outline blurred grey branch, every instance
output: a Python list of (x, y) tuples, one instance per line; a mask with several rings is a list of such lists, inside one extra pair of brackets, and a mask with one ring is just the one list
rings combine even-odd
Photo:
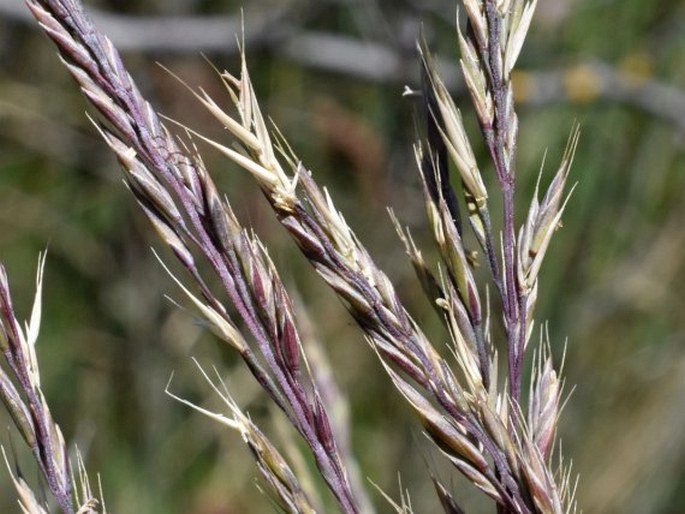
[[(379, 83), (404, 83), (418, 80), (419, 71), (414, 54), (401, 51), (390, 46), (333, 34), (306, 30), (294, 23), (296, 9), (288, 5), (253, 18), (245, 26), (245, 40), (248, 47), (263, 46), (274, 47), (280, 53), (299, 65)], [(533, 106), (561, 102), (585, 103), (601, 101), (622, 103), (669, 122), (685, 134), (685, 92), (675, 87), (648, 77), (634, 76), (603, 62), (584, 62), (566, 69), (520, 72), (516, 91), (519, 101)], [(227, 55), (237, 55), (239, 51), (236, 35), (242, 31), (240, 16), (174, 16), (138, 17), (109, 13), (102, 10), (91, 9), (92, 16), (120, 50), (144, 52), (217, 52)], [(16, 0), (0, 0), (0, 17), (28, 24), (33, 22), (22, 3)], [(455, 59), (442, 57), (436, 60), (446, 86), (452, 91), (462, 91), (463, 84), (454, 67), (446, 65)]]
[[(144, 17), (116, 14), (92, 8), (88, 11), (96, 23), (108, 32), (113, 42), (123, 51), (155, 52), (153, 51), (174, 52), (218, 51), (233, 54), (238, 52), (237, 36), (243, 30), (240, 16), (219, 15), (195, 16), (153, 16)], [(279, 39), (290, 25), (282, 23), (293, 9), (286, 3), (284, 7), (269, 10), (245, 25), (245, 40), (247, 44), (269, 44)], [(0, 0), (0, 16), (33, 26), (33, 20), (23, 1), (11, 0)]]
[(532, 105), (542, 105), (557, 102), (571, 102), (586, 103), (597, 101), (617, 102), (633, 107), (674, 124), (681, 132), (685, 132), (685, 92), (673, 86), (636, 73), (622, 70), (603, 62), (592, 61), (577, 64), (564, 69), (547, 71), (539, 71), (522, 74), (523, 84), (520, 92), (521, 100)]

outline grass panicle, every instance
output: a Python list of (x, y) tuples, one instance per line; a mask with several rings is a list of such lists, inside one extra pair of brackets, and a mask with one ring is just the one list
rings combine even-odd
[[(416, 414), (432, 444), (453, 468), (495, 503), (500, 514), (568, 513), (576, 511), (570, 473), (553, 457), (563, 384), (552, 362), (546, 330), (532, 359), (534, 367), (527, 397), (522, 396), (524, 365), (533, 328), (540, 267), (567, 202), (566, 183), (579, 135), (573, 128), (566, 153), (541, 200), (536, 191), (522, 226), (515, 218), (518, 123), (511, 79), (537, 4), (535, 0), (462, 0), (467, 27), (457, 29), (460, 65), (490, 162), (478, 162), (462, 115), (441, 79), (425, 41), (418, 46), (422, 72), (421, 98), (425, 132), (414, 147), (430, 233), (437, 249), (437, 263), (427, 262), (408, 229), (401, 226), (402, 211), (390, 214), (428, 298), (443, 320), (450, 351), (442, 353), (442, 341), (432, 341), (406, 308), (390, 278), (373, 259), (335, 204), (334, 196), (321, 185), (271, 121), (263, 113), (250, 78), (244, 46), (239, 73), (218, 73), (233, 108), (225, 109), (204, 90), (185, 86), (229, 134), (228, 141), (215, 141), (181, 124), (183, 135), (178, 138), (139, 91), (112, 42), (93, 24), (77, 0), (26, 0), (28, 6), (96, 113), (92, 121), (122, 166), (127, 185), (140, 208), (184, 270), (183, 276), (171, 276), (202, 316), (204, 324), (238, 353), (253, 376), (300, 436), (340, 512), (374, 513), (349, 443), (349, 426), (331, 413), (341, 397), (309, 337), (311, 333), (269, 255), (268, 246), (238, 220), (227, 197), (217, 189), (193, 141), (203, 141), (249, 173), (258, 184), (280, 223), (327, 285), (338, 295), (375, 353), (395, 389)], [(1, 342), (15, 379), (0, 374), (1, 394), (20, 432), (35, 454), (48, 485), (65, 514), (72, 514), (73, 496), (80, 498), (80, 512), (95, 505), (87, 479), (71, 490), (71, 469), (63, 440), (42, 395), (34, 346), (40, 314), (40, 301), (24, 333), (14, 316), (3, 271)], [(252, 453), (273, 503), (285, 512), (308, 513), (325, 510), (316, 495), (310, 495), (290, 460), (241, 409), (219, 378), (213, 380), (200, 370), (228, 409), (228, 415), (217, 413), (168, 394), (240, 433)], [(429, 471), (439, 503), (446, 513), (464, 513), (452, 484)], [(18, 475), (15, 482), (25, 512), (40, 512), (41, 506)], [(383, 493), (397, 512), (413, 512), (408, 492), (402, 491), (399, 504)], [(497, 294), (501, 312), (491, 312), (488, 288)], [(481, 259), (490, 275), (487, 284), (474, 269)], [(503, 328), (503, 340), (496, 340), (491, 326), (498, 318)], [(495, 220), (490, 210), (496, 201), (501, 206), (502, 216)], [(480, 249), (477, 253), (466, 245), (473, 239)], [(500, 370), (499, 352), (507, 364)], [(494, 181), (485, 175), (492, 168)]]

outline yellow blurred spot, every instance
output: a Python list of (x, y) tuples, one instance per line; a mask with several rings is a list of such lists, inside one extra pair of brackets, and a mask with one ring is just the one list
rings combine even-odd
[(567, 97), (572, 101), (582, 103), (589, 103), (595, 100), (599, 94), (600, 90), (600, 81), (598, 75), (590, 66), (584, 65), (579, 65), (570, 68), (565, 72), (564, 79), (564, 86)]
[(653, 63), (650, 55), (645, 52), (637, 52), (625, 56), (619, 63), (618, 68), (621, 73), (623, 79), (631, 86), (640, 86), (652, 76), (653, 72)]
[(529, 99), (533, 89), (532, 86), (532, 80), (530, 74), (522, 71), (514, 70), (512, 73), (511, 78), (515, 101), (520, 102), (525, 102)]

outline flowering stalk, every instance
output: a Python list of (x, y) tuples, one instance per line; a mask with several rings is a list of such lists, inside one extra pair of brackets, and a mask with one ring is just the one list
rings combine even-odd
[[(43, 269), (45, 264), (45, 253), (39, 259), (36, 281), (36, 293), (30, 319), (23, 330), (14, 311), (7, 275), (4, 266), (0, 265), (0, 348), (8, 365), (8, 373), (0, 367), (0, 397), (25, 442), (31, 450), (43, 477), (63, 514), (74, 514), (74, 504), (79, 506), (77, 514), (87, 514), (106, 511), (98, 510), (99, 502), (92, 493), (83, 464), (79, 457), (77, 470), (80, 481), (77, 488), (72, 484), (73, 476), (66, 445), (59, 426), (54, 421), (41, 387), (40, 372), (35, 347), (39, 333), (41, 318)], [(2, 451), (18, 495), (20, 505), (25, 513), (42, 514), (49, 512), (47, 505), (38, 498), (19, 471), (13, 474), (3, 446)]]
[[(40, 327), (42, 278), (45, 260), (43, 255), (40, 259), (36, 281), (37, 289), (31, 319), (23, 331), (14, 313), (7, 277), (4, 267), (0, 266), (0, 346), (10, 369), (18, 385), (17, 389), (10, 378), (4, 371), (0, 370), (0, 395), (22, 436), (31, 450), (48, 485), (64, 514), (72, 514), (70, 470), (66, 446), (59, 427), (53, 420), (48, 406), (41, 389), (40, 376), (35, 350)], [(29, 498), (28, 503), (39, 504), (31, 490), (23, 483), (24, 497)], [(15, 478), (15, 485), (19, 484)]]
[[(520, 388), (523, 352), (531, 331), (539, 265), (563, 210), (560, 200), (577, 139), (575, 131), (568, 150), (541, 206), (535, 198), (518, 247), (514, 226), (514, 164), (518, 122), (513, 108), (510, 75), (535, 6), (518, 1), (499, 6), (494, 14), (487, 2), (478, 7), (471, 1), (469, 16), (481, 24), (468, 41), (460, 34), (463, 68), (495, 166), (504, 205), (502, 263), (498, 259), (485, 186), (461, 120), (461, 116), (433, 68), (427, 50), (423, 49), (430, 142), (430, 148), (417, 147), (417, 160), (421, 169), (429, 217), (447, 275), (437, 278), (426, 267), (409, 234), (401, 234), (425, 284), (432, 284), (440, 296), (431, 298), (441, 308), (451, 334), (458, 366), (465, 378), (460, 382), (402, 305), (389, 279), (375, 264), (333, 203), (328, 191), (319, 187), (279, 133), (275, 144), (270, 137), (253, 91), (244, 57), (240, 77), (224, 72), (220, 75), (238, 114), (233, 118), (202, 90), (193, 94), (239, 142), (241, 150), (202, 138), (252, 174), (264, 191), (279, 219), (326, 282), (338, 293), (383, 360), (395, 365), (421, 388), (417, 390), (390, 367), (385, 366), (394, 383), (419, 414), (432, 437), (442, 446), (452, 446), (454, 465), (509, 512), (535, 512), (537, 503), (552, 505), (559, 512), (565, 500), (572, 503), (566, 491), (554, 487), (553, 472), (534, 463), (540, 461), (526, 441), (530, 436), (520, 410)], [(508, 392), (500, 391), (495, 350), (484, 320), (480, 294), (462, 238), (456, 195), (449, 184), (445, 156), (450, 155), (460, 173), (470, 225), (487, 256), (495, 283), (502, 296), (508, 360)], [(474, 45), (488, 49), (488, 30), (493, 32), (499, 55), (482, 66)], [(559, 392), (546, 380), (536, 382), (542, 396), (558, 399)]]
[[(289, 297), (263, 244), (239, 224), (226, 200), (217, 190), (198, 155), (178, 142), (165, 128), (151, 106), (142, 96), (126, 70), (118, 53), (107, 37), (100, 33), (85, 14), (79, 2), (66, 0), (28, 0), (27, 4), (49, 37), (56, 43), (63, 61), (79, 84), (86, 97), (107, 122), (97, 124), (102, 136), (118, 158), (125, 172), (128, 185), (146, 216), (189, 274), (202, 298), (197, 298), (185, 287), (181, 286), (206, 319), (208, 327), (237, 350), (260, 384), (284, 413), (310, 447), (319, 471), (344, 512), (357, 513), (359, 509), (315, 382), (300, 361), (300, 341)], [(246, 327), (248, 335), (241, 333), (228, 310), (207, 284), (196, 264), (196, 255), (209, 262), (231, 304)]]
[[(488, 0), (481, 2), (470, 0), (464, 3), (469, 19), (468, 39), (459, 33), (459, 41), (462, 52), (462, 66), (478, 115), (479, 122), (485, 139), (501, 190), (504, 214), (502, 259), (504, 272), (499, 287), (502, 295), (504, 324), (508, 341), (508, 355), (511, 398), (518, 403), (520, 399), (523, 355), (529, 334), (527, 328), (530, 323), (527, 302), (529, 291), (518, 284), (516, 272), (518, 265), (517, 260), (514, 210), (516, 145), (518, 137), (518, 119), (514, 109), (511, 73), (523, 45), (537, 1), (510, 0), (503, 2)], [(476, 74), (485, 79), (479, 90), (474, 87), (475, 79), (468, 80)], [(478, 108), (478, 103), (484, 93), (490, 98), (489, 105)]]
[[(515, 167), (518, 126), (510, 75), (522, 48), (537, 0), (463, 0), (469, 24), (465, 33), (458, 32), (462, 69), (495, 173), (504, 213), (499, 225), (489, 214), (493, 188), (487, 187), (458, 110), (435, 70), (426, 46), (421, 46), (427, 138), (415, 148), (430, 228), (442, 263), (438, 275), (424, 259), (409, 232), (394, 222), (427, 294), (443, 318), (449, 336), (452, 359), (445, 359), (406, 309), (388, 276), (378, 267), (337, 208), (327, 189), (320, 187), (280, 133), (269, 129), (252, 86), (244, 53), (239, 74), (219, 74), (235, 110), (227, 113), (203, 90), (192, 93), (227, 130), (238, 147), (212, 141), (190, 130), (254, 176), (279, 220), (326, 283), (338, 294), (376, 353), (393, 384), (417, 414), (431, 440), (457, 470), (495, 502), (499, 513), (564, 513), (575, 508), (568, 473), (553, 471), (550, 456), (559, 410), (561, 387), (544, 338), (534, 366), (527, 405), (521, 395), (523, 360), (532, 329), (541, 262), (564, 209), (564, 189), (579, 133), (574, 130), (560, 167), (541, 201), (535, 195), (525, 223), (517, 231), (515, 215)], [(361, 512), (363, 490), (352, 484), (318, 386), (305, 361), (291, 301), (262, 243), (239, 224), (226, 198), (219, 193), (196, 151), (172, 136), (133, 83), (111, 42), (91, 23), (76, 0), (26, 0), (35, 17), (58, 48), (63, 61), (104, 121), (96, 125), (124, 168), (127, 183), (143, 211), (189, 275), (199, 297), (178, 282), (203, 315), (209, 328), (233, 347), (310, 448), (318, 469), (344, 513)], [(239, 430), (255, 453), (260, 470), (286, 510), (306, 513), (312, 507), (283, 458), (225, 395), (232, 417), (225, 424)], [(482, 287), (475, 279), (473, 253), (466, 248), (461, 208), (485, 256), (496, 289), (501, 298), (507, 368), (501, 375)], [(195, 262), (198, 256), (209, 263), (234, 312), (218, 298)], [(451, 488), (434, 478), (437, 493), (445, 512), (462, 512)], [(453, 161), (462, 185), (460, 192), (451, 185), (448, 159)], [(239, 331), (236, 315), (246, 329)]]

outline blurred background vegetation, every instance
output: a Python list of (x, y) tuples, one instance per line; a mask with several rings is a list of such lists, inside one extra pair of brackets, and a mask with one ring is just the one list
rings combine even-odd
[[(558, 162), (574, 120), (581, 122), (582, 134), (572, 176), (578, 183), (543, 269), (537, 320), (548, 320), (555, 353), (561, 361), (566, 339), (565, 377), (572, 396), (560, 421), (564, 452), (580, 475), (578, 498), (585, 513), (675, 513), (685, 511), (685, 226), (685, 1), (541, 0), (516, 78), (521, 126), (518, 203), (523, 217), (546, 149), (546, 180)], [(158, 243), (121, 183), (119, 168), (84, 115), (85, 104), (45, 38), (26, 20), (20, 0), (0, 1), (0, 258), (7, 266), (19, 310), (28, 317), (39, 250), (48, 247), (43, 326), (38, 350), (47, 397), (66, 436), (86, 452), (89, 471), (101, 473), (110, 512), (221, 514), (271, 511), (254, 484), (256, 471), (239, 437), (166, 397), (163, 389), (173, 370), (175, 393), (220, 408), (189, 358), (219, 366), (239, 401), (270, 434), (281, 433), (269, 423), (270, 406), (232, 354), (193, 324), (192, 316), (168, 304), (163, 295), (180, 296), (149, 250)], [(437, 321), (420, 293), (384, 209), (387, 204), (423, 239), (423, 210), (412, 153), (416, 104), (401, 95), (404, 85), (418, 86), (414, 43), (421, 25), (433, 50), (445, 59), (445, 70), (472, 130), (475, 126), (469, 102), (456, 79), (455, 2), (443, 0), (255, 0), (244, 3), (248, 61), (264, 107), (321, 183), (329, 186), (353, 228), (393, 279), (410, 308), (432, 334), (440, 335)], [(410, 493), (416, 512), (435, 512), (437, 507), (424, 467), (439, 468), (440, 457), (430, 453), (417, 424), (337, 300), (321, 284), (276, 223), (252, 180), (204, 147), (207, 165), (227, 192), (240, 218), (265, 240), (286, 281), (296, 288), (331, 356), (335, 376), (350, 399), (354, 443), (364, 474), (393, 496), (398, 494), (397, 472)], [(237, 70), (235, 36), (242, 4), (226, 0), (102, 0), (89, 2), (119, 46), (139, 86), (161, 111), (216, 138), (223, 135), (180, 85), (156, 65), (159, 61), (193, 84), (222, 95), (214, 73), (200, 52), (219, 67)], [(18, 512), (7, 472), (0, 481), (0, 512)], [(464, 483), (454, 483), (472, 512), (491, 512)], [(15, 432), (2, 430), (1, 442), (15, 441), (26, 476), (36, 476)], [(389, 510), (380, 495), (375, 496), (381, 512)]]

